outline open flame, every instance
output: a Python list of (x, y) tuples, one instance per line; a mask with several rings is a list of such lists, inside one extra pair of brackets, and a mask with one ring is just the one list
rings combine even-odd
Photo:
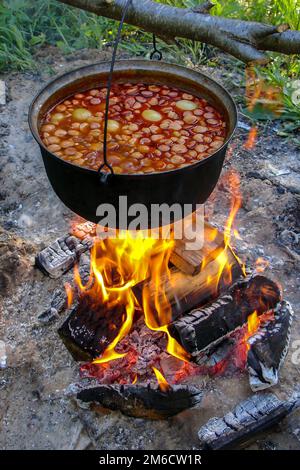
[(163, 375), (157, 368), (153, 367), (152, 368), (155, 374), (159, 387), (162, 392), (166, 392), (170, 389), (170, 385), (169, 384)]
[[(165, 288), (165, 283), (161, 282), (162, 276), (173, 282), (169, 265), (170, 257), (175, 243), (173, 239), (155, 238), (148, 237), (148, 232), (144, 231), (133, 232), (127, 231), (121, 231), (118, 238), (96, 239), (91, 254), (90, 276), (87, 282), (83, 283), (77, 265), (74, 271), (74, 275), (77, 287), (82, 296), (88, 295), (93, 302), (104, 307), (107, 312), (112, 312), (112, 326), (114, 326), (113, 309), (117, 306), (121, 306), (124, 311), (121, 324), (116, 335), (100, 357), (94, 359), (93, 363), (106, 367), (110, 361), (121, 359), (129, 352), (118, 352), (117, 344), (131, 332), (135, 316), (142, 313), (146, 326), (151, 330), (162, 333), (166, 336), (167, 342), (166, 350), (169, 354), (186, 363), (189, 361), (189, 356), (183, 348), (169, 333), (168, 326), (172, 320), (172, 309)], [(231, 173), (229, 180), (229, 191), (232, 197), (230, 213), (225, 226), (223, 243), (216, 242), (217, 248), (206, 256), (202, 263), (202, 267), (213, 259), (217, 266), (217, 275), (205, 280), (213, 292), (217, 292), (220, 280), (230, 283), (232, 263), (228, 256), (228, 249), (237, 258), (231, 249), (230, 244), (233, 223), (242, 201), (239, 189), (239, 176), (235, 173)], [(146, 279), (150, 281), (143, 284), (141, 305), (137, 299), (132, 288)], [(211, 228), (206, 231), (206, 241), (213, 241), (220, 235), (217, 229)], [(153, 368), (158, 381), (165, 389), (168, 384), (162, 375), (157, 369)], [(67, 287), (69, 303), (73, 299)], [(242, 263), (237, 259), (242, 268)], [(135, 376), (134, 383), (138, 380)]]
[(250, 315), (249, 315), (247, 323), (247, 332), (244, 339), (245, 339), (247, 350), (251, 349), (250, 348), (250, 344), (249, 346), (248, 340), (258, 329), (260, 324), (260, 320), (256, 310)]

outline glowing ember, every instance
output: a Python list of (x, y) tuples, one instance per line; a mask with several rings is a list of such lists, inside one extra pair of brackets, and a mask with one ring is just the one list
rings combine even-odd
[(170, 388), (170, 386), (167, 381), (163, 375), (159, 370), (154, 367), (152, 367), (152, 368), (154, 372), (160, 388), (162, 392), (167, 392)]

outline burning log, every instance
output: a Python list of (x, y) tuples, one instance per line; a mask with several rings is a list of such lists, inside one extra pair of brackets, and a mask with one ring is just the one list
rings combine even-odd
[(201, 427), (198, 433), (201, 448), (210, 450), (227, 449), (248, 444), (252, 437), (276, 424), (300, 405), (300, 396), (297, 391), (289, 400), (285, 401), (280, 400), (273, 394), (256, 394), (247, 399), (236, 406), (233, 411), (220, 418), (215, 417), (210, 419), (205, 425)]
[(187, 315), (172, 323), (169, 327), (170, 334), (176, 339), (193, 358), (197, 363), (198, 357), (203, 350), (209, 346), (215, 345), (246, 323), (249, 315), (256, 311), (258, 315), (275, 307), (280, 299), (280, 292), (278, 287), (274, 282), (263, 276), (259, 275), (251, 278), (247, 278), (237, 282), (232, 286), (227, 293), (203, 308), (194, 310)]
[(36, 258), (36, 266), (52, 278), (58, 278), (72, 268), (81, 255), (83, 253), (89, 250), (93, 244), (92, 237), (88, 236), (82, 240), (73, 236), (68, 235), (58, 239), (39, 253)]
[(274, 310), (274, 317), (262, 324), (256, 334), (249, 338), (248, 343), (250, 347), (247, 357), (247, 366), (249, 374), (250, 385), (253, 391), (262, 390), (278, 383), (278, 372), (287, 354), (291, 331), (291, 327), (293, 316), (293, 311), (289, 302), (281, 301)]
[(121, 384), (104, 385), (100, 385), (94, 382), (88, 382), (82, 381), (82, 383), (74, 384), (69, 387), (69, 395), (76, 395), (77, 399), (86, 403), (93, 402), (111, 410), (119, 410), (125, 415), (138, 418), (159, 419), (165, 419), (175, 415), (186, 409), (193, 407), (200, 403), (204, 392), (192, 386), (180, 385), (173, 385), (166, 391), (161, 391), (158, 385), (155, 389), (149, 385), (143, 384), (134, 385), (130, 384), (120, 385)]
[[(157, 292), (157, 286), (150, 280), (143, 281), (136, 285), (133, 290), (141, 306), (142, 305), (143, 290), (146, 289), (149, 293), (149, 302), (151, 310), (156, 312), (155, 303), (157, 295), (162, 310), (167, 310), (171, 305), (172, 314), (172, 318), (176, 319), (182, 314), (189, 311), (197, 306), (205, 304), (210, 301), (228, 288), (227, 272), (220, 273), (220, 265), (218, 261), (212, 257), (198, 274), (192, 276), (186, 274), (175, 267), (170, 268), (170, 273), (162, 274), (161, 279), (160, 286), (164, 286), (163, 294)], [(228, 258), (228, 265), (231, 265), (230, 283), (236, 280), (242, 276), (242, 270), (236, 258), (229, 247), (227, 247), (225, 256)]]
[(80, 361), (89, 361), (101, 355), (107, 347), (117, 335), (123, 322), (123, 317), (125, 313), (125, 308), (118, 303), (109, 310), (105, 304), (93, 301), (88, 295), (84, 295), (79, 299), (79, 303), (72, 311), (70, 315), (58, 330), (59, 335), (67, 348), (75, 360)]
[(170, 258), (172, 264), (185, 273), (193, 276), (200, 272), (202, 263), (205, 258), (209, 256), (213, 259), (217, 249), (224, 248), (224, 235), (212, 226), (205, 222), (203, 246), (200, 250), (186, 250), (186, 244), (187, 240), (185, 239), (175, 241), (175, 245)]

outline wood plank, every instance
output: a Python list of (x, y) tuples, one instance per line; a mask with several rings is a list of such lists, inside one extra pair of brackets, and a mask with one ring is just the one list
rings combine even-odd
[(199, 273), (201, 269), (201, 265), (205, 257), (214, 255), (216, 249), (224, 247), (224, 239), (223, 234), (214, 227), (206, 222), (205, 222), (204, 226), (203, 247), (198, 250), (186, 250), (186, 244), (190, 242), (185, 238), (181, 240), (175, 240), (175, 245), (170, 258), (172, 264), (185, 273), (193, 276)]
[[(151, 310), (156, 311), (155, 304), (156, 296), (162, 309), (166, 310), (170, 304), (172, 312), (172, 318), (175, 319), (182, 314), (191, 310), (191, 309), (204, 304), (216, 297), (228, 289), (228, 285), (225, 281), (227, 277), (225, 273), (221, 274), (219, 283), (217, 282), (219, 277), (219, 264), (215, 259), (211, 259), (205, 267), (197, 275), (188, 275), (175, 267), (170, 268), (170, 275), (167, 273), (161, 275), (159, 290), (164, 285), (164, 296), (161, 292), (157, 292), (157, 286), (155, 286), (152, 280), (146, 279), (135, 286), (133, 290), (141, 306), (144, 289), (149, 293), (149, 299)], [(242, 271), (240, 266), (230, 248), (226, 248), (226, 253), (228, 260), (232, 267), (230, 284), (242, 276)]]

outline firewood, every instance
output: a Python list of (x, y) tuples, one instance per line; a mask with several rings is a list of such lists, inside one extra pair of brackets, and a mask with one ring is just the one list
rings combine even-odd
[[(198, 306), (203, 305), (227, 289), (229, 285), (225, 282), (227, 278), (225, 272), (221, 275), (219, 283), (217, 282), (219, 270), (219, 264), (215, 259), (211, 259), (203, 269), (197, 274), (193, 276), (184, 273), (175, 267), (170, 268), (170, 276), (167, 272), (161, 275), (159, 289), (163, 284), (164, 288), (164, 297), (159, 295), (159, 302), (162, 309), (167, 309), (169, 303), (172, 311), (172, 318), (175, 319), (182, 314)], [(133, 290), (141, 306), (142, 304), (143, 290), (146, 289), (149, 293), (149, 298), (151, 310), (155, 313), (155, 297), (157, 294), (157, 289), (152, 280), (147, 279), (136, 285)], [(228, 261), (231, 265), (231, 283), (242, 276), (242, 271), (240, 266), (230, 248), (226, 248), (226, 253), (228, 257)]]
[(229, 289), (227, 293), (219, 297), (216, 301), (212, 302), (201, 309), (196, 309), (174, 322), (169, 326), (169, 330), (172, 336), (176, 338), (191, 355), (196, 362), (198, 357), (203, 350), (209, 346), (216, 344), (241, 327), (247, 322), (248, 316), (256, 310), (258, 315), (275, 307), (280, 299), (280, 291), (277, 285), (269, 279), (259, 274), (254, 277), (249, 277), (237, 282)]
[(50, 307), (48, 308), (38, 315), (38, 321), (42, 324), (48, 324), (53, 321), (59, 318), (59, 314), (67, 307), (67, 299), (65, 289), (58, 288), (54, 290), (52, 298), (50, 303)]
[(249, 338), (248, 343), (250, 347), (247, 357), (247, 366), (249, 374), (250, 385), (253, 391), (263, 390), (278, 383), (278, 376), (279, 370), (287, 354), (291, 333), (291, 327), (293, 316), (293, 310), (288, 301), (281, 301), (274, 310), (274, 317), (260, 325), (259, 329), (256, 334)]
[(81, 255), (83, 253), (89, 250), (93, 244), (92, 237), (88, 236), (82, 240), (74, 236), (67, 235), (58, 239), (39, 253), (36, 258), (36, 266), (52, 278), (58, 278), (72, 268)]
[[(57, 287), (53, 292), (50, 302), (50, 306), (39, 314), (37, 318), (40, 323), (44, 325), (47, 325), (52, 322), (57, 320), (62, 312), (68, 307), (68, 301), (66, 291), (64, 285), (60, 286), (62, 287)], [(78, 262), (78, 266), (79, 274), (83, 284), (87, 284), (90, 274), (90, 256), (89, 252), (82, 254)], [(79, 294), (80, 294), (76, 286), (73, 286), (72, 291), (72, 304), (76, 304)], [(68, 274), (64, 280), (68, 282), (73, 284), (73, 273), (70, 277)]]
[(287, 415), (300, 405), (299, 394), (297, 391), (289, 400), (285, 401), (280, 400), (273, 394), (269, 394), (262, 393), (253, 395), (236, 406), (233, 411), (228, 413), (221, 418), (214, 417), (209, 420), (198, 432), (201, 448), (210, 450), (227, 449), (235, 448), (238, 446), (244, 446), (251, 443), (251, 439), (261, 432), (275, 425)]
[(89, 295), (84, 295), (79, 299), (78, 303), (69, 316), (59, 328), (58, 332), (65, 345), (76, 361), (89, 361), (101, 355), (107, 347), (117, 335), (123, 322), (123, 316), (125, 312), (124, 306), (118, 304), (109, 310), (106, 305), (93, 300)]
[(221, 232), (217, 231), (216, 235), (212, 236), (212, 232), (215, 232), (217, 229), (205, 222), (203, 240), (203, 247), (198, 250), (187, 250), (186, 247), (187, 240), (183, 238), (182, 240), (175, 240), (175, 245), (170, 258), (171, 263), (186, 274), (195, 275), (199, 273), (201, 269), (201, 265), (204, 259), (209, 256), (213, 259), (216, 250), (224, 248), (224, 238)]
[(121, 411), (125, 415), (138, 418), (159, 419), (165, 419), (175, 415), (186, 409), (193, 407), (202, 401), (203, 391), (193, 386), (181, 385), (173, 385), (165, 392), (161, 391), (158, 385), (154, 387), (146, 384), (128, 384), (122, 385), (118, 384), (102, 385), (92, 380), (82, 381), (81, 383), (70, 385), (68, 394), (72, 396), (76, 395), (77, 399), (83, 402), (88, 403), (92, 402), (99, 404), (105, 408)]

